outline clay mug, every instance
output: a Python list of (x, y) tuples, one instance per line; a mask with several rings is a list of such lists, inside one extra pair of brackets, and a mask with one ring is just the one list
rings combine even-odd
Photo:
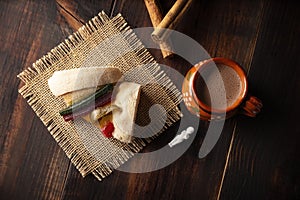
[(182, 87), (182, 94), (185, 105), (190, 112), (204, 120), (220, 120), (229, 118), (237, 114), (243, 114), (247, 116), (254, 117), (259, 113), (262, 107), (262, 102), (258, 98), (248, 94), (248, 84), (245, 72), (239, 64), (232, 60), (225, 58), (216, 57), (200, 62), (192, 67), (186, 74)]

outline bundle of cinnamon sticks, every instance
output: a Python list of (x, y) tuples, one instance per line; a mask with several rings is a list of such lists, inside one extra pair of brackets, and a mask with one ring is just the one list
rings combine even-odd
[(151, 35), (153, 40), (159, 44), (162, 52), (163, 58), (166, 58), (172, 56), (174, 52), (173, 53), (173, 48), (172, 43), (169, 37), (170, 31), (171, 29), (175, 29), (178, 24), (184, 15), (190, 7), (192, 2), (192, 0), (177, 0), (171, 8), (164, 17), (162, 13), (159, 5), (157, 1), (158, 0), (144, 0), (146, 6), (152, 23), (155, 29)]

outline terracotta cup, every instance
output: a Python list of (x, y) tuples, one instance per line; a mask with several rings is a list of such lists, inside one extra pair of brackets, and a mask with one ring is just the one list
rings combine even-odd
[[(232, 60), (225, 58), (218, 58), (214, 58), (200, 62), (192, 67), (188, 72), (185, 77), (182, 87), (182, 93), (184, 102), (189, 111), (193, 114), (199, 117), (204, 120), (219, 120), (228, 118), (233, 116), (237, 114), (243, 114), (251, 117), (255, 117), (257, 113), (259, 113), (262, 107), (262, 102), (256, 97), (252, 96), (248, 94), (248, 84), (245, 72), (239, 64)], [(233, 99), (228, 107), (227, 105), (221, 108), (215, 108), (211, 105), (208, 105), (198, 94), (202, 92), (196, 89), (201, 86), (197, 80), (202, 72), (212, 66), (216, 66), (221, 65), (229, 67), (235, 71), (232, 72), (237, 74), (239, 78), (235, 80), (239, 80), (239, 93), (237, 93), (237, 97)], [(231, 81), (228, 77), (227, 80)], [(226, 88), (224, 87), (226, 93)]]

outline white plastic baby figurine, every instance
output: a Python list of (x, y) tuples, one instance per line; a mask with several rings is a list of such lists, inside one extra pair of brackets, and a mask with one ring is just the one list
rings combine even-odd
[(187, 129), (182, 131), (180, 134), (175, 136), (175, 137), (168, 145), (171, 147), (175, 146), (175, 145), (180, 143), (189, 138), (190, 134), (192, 134), (194, 132), (194, 128), (192, 127), (188, 127)]

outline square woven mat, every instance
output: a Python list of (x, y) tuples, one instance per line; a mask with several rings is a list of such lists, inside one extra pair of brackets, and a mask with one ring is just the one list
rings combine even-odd
[[(64, 151), (67, 156), (79, 171), (83, 177), (91, 173), (99, 180), (101, 180), (139, 151), (149, 142), (171, 125), (180, 119), (181, 113), (178, 108), (181, 98), (181, 94), (140, 41), (121, 15), (119, 14), (111, 19), (103, 12), (101, 12), (64, 41), (40, 59), (35, 62), (33, 66), (23, 71), (17, 76), (25, 83), (18, 91), (26, 100), (47, 128), (55, 140)], [(90, 67), (93, 66), (113, 66), (119, 68), (125, 77), (125, 80), (140, 83), (142, 86), (142, 92), (137, 116), (136, 123), (146, 127), (142, 130), (152, 136), (148, 138), (137, 138), (129, 145), (113, 139), (104, 138), (97, 128), (81, 119), (76, 120), (72, 122), (65, 122), (58, 112), (60, 110), (65, 107), (63, 99), (53, 96), (48, 86), (47, 81), (55, 71), (83, 67)], [(158, 108), (156, 119), (158, 120), (156, 125), (148, 126), (149, 122), (149, 108), (156, 104), (162, 105)], [(157, 125), (163, 127), (158, 131), (153, 127)]]

